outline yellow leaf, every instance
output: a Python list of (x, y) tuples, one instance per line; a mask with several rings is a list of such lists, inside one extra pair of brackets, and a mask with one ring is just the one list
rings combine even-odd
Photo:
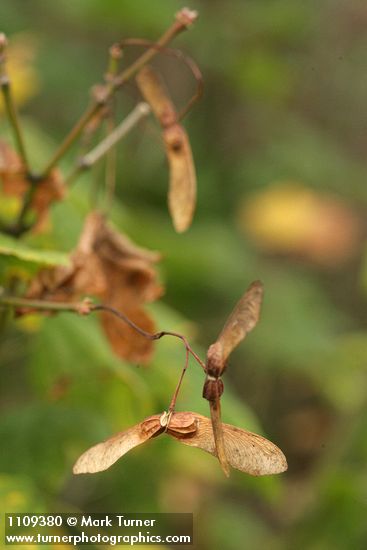
[[(38, 73), (34, 67), (33, 63), (37, 53), (37, 41), (35, 35), (27, 32), (14, 35), (9, 38), (9, 43), (6, 54), (6, 67), (11, 83), (14, 98), (17, 105), (20, 106), (25, 103), (37, 93), (40, 87), (40, 81)], [(0, 113), (4, 113), (4, 103), (0, 100)]]
[(354, 257), (360, 250), (362, 239), (362, 220), (354, 210), (341, 199), (330, 194), (323, 194), (296, 182), (279, 182), (272, 185), (265, 190), (255, 194), (251, 197), (240, 207), (239, 216), (239, 222), (241, 229), (255, 241), (259, 247), (268, 252), (289, 255), (329, 267), (336, 266)]

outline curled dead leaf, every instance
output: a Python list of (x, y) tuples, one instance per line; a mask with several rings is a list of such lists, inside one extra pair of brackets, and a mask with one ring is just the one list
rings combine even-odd
[[(122, 358), (126, 358), (133, 363), (146, 362), (151, 357), (152, 349), (152, 342), (140, 334), (130, 326), (123, 324), (118, 318), (104, 311), (101, 315), (101, 324), (112, 348), (117, 355)], [(113, 301), (113, 307), (121, 311), (134, 323), (140, 328), (146, 332), (151, 333), (155, 333), (155, 324), (151, 317), (141, 308), (132, 303), (128, 306), (123, 298), (123, 294), (128, 295), (128, 289), (126, 292), (122, 293), (118, 301)]]
[[(0, 141), (0, 176), (2, 192), (6, 195), (16, 197), (19, 201), (19, 207), (31, 185), (27, 177), (24, 167), (18, 154), (4, 141)], [(52, 203), (63, 199), (65, 195), (65, 187), (59, 170), (54, 169), (46, 178), (35, 183), (36, 187), (32, 198), (31, 207), (35, 213), (36, 217), (36, 223), (34, 227), (38, 230), (47, 217), (49, 208)]]
[[(163, 288), (157, 281), (157, 276), (153, 264), (159, 260), (159, 254), (139, 247), (130, 241), (128, 237), (119, 233), (108, 225), (103, 215), (98, 212), (92, 212), (87, 218), (77, 246), (71, 255), (70, 267), (60, 266), (50, 269), (42, 270), (30, 284), (26, 297), (32, 299), (39, 299), (69, 302), (77, 302), (87, 294), (100, 298), (103, 303), (123, 312), (136, 324), (147, 331), (154, 332), (154, 322), (144, 310), (144, 303), (157, 299), (163, 293)], [(152, 343), (109, 313), (102, 313), (101, 318), (102, 326), (113, 349), (120, 357), (136, 362), (148, 362), (153, 350)]]
[[(193, 412), (175, 412), (171, 414), (165, 413), (148, 417), (140, 423), (125, 431), (121, 432), (101, 443), (94, 446), (81, 455), (73, 467), (73, 474), (94, 473), (106, 470), (130, 450), (156, 436), (165, 433), (180, 442), (186, 445), (199, 448), (215, 456), (216, 452), (215, 443), (210, 419)], [(283, 472), (288, 468), (285, 456), (277, 446), (261, 436), (228, 424), (223, 424), (224, 442), (229, 464), (234, 468), (254, 476), (277, 474)]]
[(150, 105), (163, 130), (163, 139), (170, 172), (168, 202), (170, 212), (174, 226), (177, 232), (184, 232), (191, 224), (196, 203), (196, 175), (192, 152), (188, 136), (185, 130), (178, 122), (176, 110), (160, 77), (151, 67), (145, 66), (138, 74), (136, 80), (143, 97)]

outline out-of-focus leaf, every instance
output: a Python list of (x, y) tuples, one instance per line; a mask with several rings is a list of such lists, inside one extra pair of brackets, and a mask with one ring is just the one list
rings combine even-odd
[(251, 50), (236, 59), (237, 63), (232, 69), (232, 77), (236, 85), (242, 89), (247, 96), (258, 99), (279, 100), (285, 100), (291, 93), (294, 85), (293, 82), (294, 79), (291, 64), (287, 65), (285, 61), (271, 51), (261, 50)]
[[(264, 361), (269, 367), (275, 365), (279, 368), (302, 368), (308, 371), (315, 363), (319, 364), (320, 357), (326, 357), (334, 347), (338, 336), (343, 329), (348, 330), (348, 318), (335, 308), (330, 302), (325, 294), (310, 277), (300, 275), (296, 279), (283, 272), (278, 272), (274, 270), (271, 275), (263, 278), (265, 293), (260, 323), (246, 342), (246, 352)], [(317, 315), (313, 314), (317, 307)]]
[(2, 514), (9, 513), (27, 513), (31, 509), (33, 513), (42, 513), (45, 509), (45, 504), (36, 486), (32, 480), (24, 476), (17, 475), (1, 474), (0, 477), (0, 510)]
[[(162, 253), (162, 265), (165, 270), (168, 299), (175, 297), (175, 306), (191, 318), (204, 318), (207, 324), (203, 329), (206, 333), (213, 328), (213, 322), (217, 320), (218, 324), (212, 336), (215, 337), (224, 317), (243, 290), (244, 286), (257, 278), (263, 278), (263, 274), (253, 251), (239, 235), (234, 234), (230, 226), (219, 221), (203, 222), (192, 227), (189, 240), (183, 239), (177, 247), (177, 239), (170, 229), (168, 223), (163, 223), (161, 218), (148, 210), (140, 210), (135, 216), (124, 216), (124, 225), (136, 240), (143, 239), (149, 247), (158, 247)], [(139, 222), (141, 218), (145, 218), (151, 230), (146, 234)], [(213, 295), (216, 306), (213, 311), (212, 303)], [(114, 219), (120, 218), (117, 210)]]
[(340, 335), (332, 350), (311, 367), (311, 372), (314, 378), (320, 386), (330, 402), (334, 404), (336, 408), (349, 414), (359, 410), (364, 405), (366, 398), (364, 389), (367, 381), (367, 365), (366, 361), (367, 351), (367, 332)]
[(273, 185), (264, 191), (248, 198), (239, 212), (239, 224), (248, 235), (265, 251), (290, 255), (296, 258), (300, 258), (327, 267), (336, 267), (349, 261), (357, 255), (361, 249), (363, 233), (363, 225), (362, 220), (353, 209), (332, 195), (320, 194), (298, 183), (286, 182)]
[(367, 194), (365, 183), (367, 170), (365, 164), (354, 157), (345, 154), (339, 142), (331, 135), (323, 131), (309, 120), (301, 117), (289, 111), (259, 108), (254, 105), (254, 116), (261, 132), (266, 132), (263, 136), (265, 144), (258, 150), (249, 152), (241, 157), (241, 168), (236, 178), (243, 190), (243, 177), (251, 189), (262, 187), (273, 181), (281, 181), (290, 178), (294, 181), (306, 182), (310, 187), (327, 192), (331, 192), (366, 204)]
[(49, 250), (39, 250), (31, 248), (31, 247), (19, 240), (4, 234), (0, 234), (0, 254), (8, 256), (13, 256), (21, 260), (42, 265), (57, 266), (68, 266), (70, 262), (68, 256), (65, 254), (60, 252)]
[[(92, 402), (94, 412), (112, 423), (112, 429), (116, 430), (135, 422), (142, 416), (150, 414), (154, 404), (154, 399), (150, 393), (148, 383), (140, 370), (125, 363), (115, 356), (101, 330), (97, 313), (86, 318), (66, 314), (51, 318), (42, 324), (39, 331), (32, 337), (32, 353), (29, 364), (31, 382), (38, 399), (45, 401), (67, 403), (74, 407), (83, 407), (89, 410)], [(54, 358), (50, 369), (50, 354)], [(106, 431), (101, 437), (107, 436), (111, 432)]]
[[(93, 428), (90, 424), (92, 416), (79, 408), (71, 409), (59, 403), (50, 404), (30, 403), (26, 406), (14, 408), (0, 418), (0, 435), (2, 439), (7, 441), (7, 453), (2, 453), (0, 459), (0, 465), (3, 472), (14, 474), (21, 472), (36, 483), (48, 488), (48, 490), (56, 491), (68, 472), (67, 465), (70, 451), (78, 440), (81, 431), (89, 432)], [(19, 431), (20, 424), (24, 429)]]
[[(34, 66), (34, 61), (37, 54), (38, 46), (37, 35), (29, 32), (25, 32), (8, 36), (9, 45), (6, 52), (7, 64), (7, 68), (15, 101), (19, 105), (23, 105), (38, 92), (40, 85), (39, 73)], [(0, 112), (4, 114), (4, 103), (0, 100)]]
[[(0, 176), (2, 183), (2, 190), (5, 196), (7, 195), (18, 198), (20, 208), (25, 198), (31, 187), (31, 184), (25, 172), (25, 169), (19, 156), (6, 142), (0, 140)], [(61, 175), (59, 171), (56, 169), (51, 171), (49, 175), (38, 182), (34, 183), (35, 187), (30, 206), (36, 216), (36, 223), (32, 228), (38, 230), (44, 226), (47, 218), (49, 208), (51, 204), (64, 198), (65, 193), (65, 189)]]
[(364, 255), (364, 256), (361, 274), (361, 284), (364, 290), (364, 294), (367, 295), (367, 248), (364, 254)]

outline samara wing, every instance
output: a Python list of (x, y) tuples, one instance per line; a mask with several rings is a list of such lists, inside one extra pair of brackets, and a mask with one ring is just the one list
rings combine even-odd
[(213, 431), (215, 447), (215, 453), (218, 458), (220, 464), (223, 471), (227, 477), (229, 477), (230, 471), (226, 454), (224, 438), (224, 434), (223, 425), (221, 421), (220, 400), (216, 399), (215, 401), (210, 401), (210, 406), (211, 422)]
[(217, 340), (221, 344), (223, 361), (226, 361), (228, 357), (233, 350), (257, 324), (260, 316), (260, 312), (263, 296), (263, 284), (259, 281), (255, 281), (250, 286), (234, 308)]
[(94, 473), (106, 470), (125, 454), (133, 448), (143, 443), (155, 435), (162, 427), (160, 423), (160, 415), (154, 415), (125, 431), (118, 433), (105, 441), (92, 447), (81, 455), (73, 467), (73, 474)]
[[(287, 461), (282, 451), (273, 443), (261, 436), (228, 424), (222, 423), (226, 456), (229, 464), (236, 469), (254, 476), (268, 475), (284, 472), (287, 468)], [(216, 452), (212, 426), (210, 419), (196, 413), (191, 413), (195, 415), (197, 431), (188, 437), (181, 437), (168, 431), (169, 435), (186, 445), (197, 447), (215, 456)]]

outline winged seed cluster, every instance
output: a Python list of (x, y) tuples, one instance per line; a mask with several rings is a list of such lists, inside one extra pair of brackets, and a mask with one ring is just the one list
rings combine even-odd
[(215, 343), (208, 350), (206, 368), (206, 377), (204, 385), (203, 395), (210, 403), (211, 419), (194, 412), (165, 412), (151, 416), (128, 429), (113, 436), (105, 441), (94, 446), (81, 455), (74, 466), (73, 471), (76, 474), (100, 472), (107, 469), (134, 447), (162, 434), (166, 434), (183, 444), (201, 449), (217, 457), (225, 474), (229, 476), (229, 465), (236, 469), (254, 476), (267, 475), (284, 472), (287, 468), (287, 461), (282, 451), (273, 443), (261, 436), (231, 425), (220, 422), (220, 397), (223, 390), (223, 383), (221, 379), (228, 357), (233, 350), (255, 326), (259, 318), (263, 292), (262, 284), (257, 280), (249, 288), (236, 306)]

